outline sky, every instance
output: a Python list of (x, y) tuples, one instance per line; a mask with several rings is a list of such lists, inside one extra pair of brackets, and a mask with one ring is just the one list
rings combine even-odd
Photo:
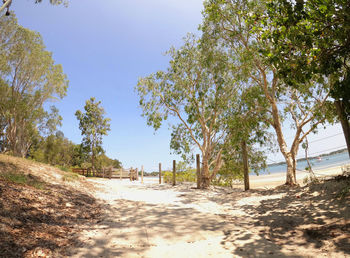
[[(142, 117), (138, 97), (134, 89), (139, 78), (148, 75), (153, 72), (166, 69), (169, 59), (164, 53), (172, 46), (179, 47), (187, 33), (198, 33), (197, 29), (202, 19), (201, 11), (203, 7), (203, 0), (197, 0), (81, 0), (69, 1), (68, 7), (50, 5), (48, 0), (44, 0), (42, 4), (34, 4), (35, 0), (13, 0), (11, 10), (15, 12), (20, 25), (40, 33), (48, 50), (52, 52), (55, 62), (61, 65), (70, 82), (66, 97), (60, 101), (53, 103), (60, 111), (64, 123), (60, 129), (68, 139), (76, 143), (80, 143), (82, 138), (79, 128), (79, 124), (74, 114), (78, 109), (82, 110), (86, 100), (93, 97), (102, 102), (107, 117), (111, 118), (111, 130), (104, 140), (103, 146), (108, 156), (120, 160), (125, 168), (144, 166), (146, 171), (157, 171), (159, 161), (164, 169), (170, 168), (173, 160), (181, 160), (177, 155), (171, 155), (170, 144), (170, 133), (167, 122), (157, 131), (146, 125), (146, 119)], [(345, 147), (345, 142), (340, 125), (328, 126), (326, 130), (320, 130), (318, 134), (309, 136), (310, 146), (310, 154), (316, 155)], [(283, 160), (280, 153), (269, 154), (268, 162), (278, 162)], [(292, 141), (287, 127), (286, 136), (287, 141)]]

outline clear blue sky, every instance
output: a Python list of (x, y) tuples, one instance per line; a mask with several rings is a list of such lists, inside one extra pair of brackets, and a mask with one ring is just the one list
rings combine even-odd
[[(109, 157), (119, 159), (125, 167), (136, 167), (145, 166), (146, 171), (157, 170), (159, 161), (164, 169), (171, 167), (172, 160), (180, 158), (170, 154), (169, 142), (171, 137), (166, 123), (156, 134), (152, 128), (147, 127), (145, 119), (141, 117), (141, 111), (138, 105), (138, 98), (134, 90), (138, 78), (167, 67), (168, 58), (162, 54), (171, 47), (181, 45), (182, 39), (188, 32), (196, 32), (201, 20), (202, 0), (103, 0), (95, 1), (89, 0), (77, 1), (71, 0), (68, 7), (50, 5), (48, 0), (41, 4), (34, 4), (34, 0), (13, 0), (11, 10), (15, 12), (20, 25), (39, 32), (42, 36), (47, 49), (53, 53), (54, 60), (62, 66), (70, 82), (67, 95), (62, 101), (55, 103), (63, 118), (63, 125), (61, 129), (69, 139), (76, 143), (80, 143), (81, 137), (78, 122), (74, 115), (75, 111), (83, 108), (85, 101), (93, 96), (102, 101), (102, 105), (107, 113), (107, 117), (111, 118), (111, 130), (108, 136), (104, 138), (104, 148)], [(340, 126), (338, 125), (309, 138), (311, 142), (317, 140), (311, 147), (310, 152), (315, 153), (345, 145)], [(279, 161), (283, 159), (280, 154), (269, 155), (269, 161)]]

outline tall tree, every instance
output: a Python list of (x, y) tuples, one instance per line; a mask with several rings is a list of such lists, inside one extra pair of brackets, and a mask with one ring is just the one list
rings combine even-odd
[(63, 73), (61, 65), (55, 65), (51, 53), (46, 51), (41, 36), (37, 33), (24, 28), (18, 25), (15, 17), (1, 16), (0, 21), (0, 111), (1, 120), (7, 122), (3, 128), (4, 139), (2, 149), (11, 151), (14, 155), (25, 157), (34, 138), (41, 133), (48, 130), (52, 132), (60, 122), (61, 118), (59, 117), (57, 109), (53, 107), (50, 112), (45, 110), (44, 107), (51, 100), (64, 97), (68, 86), (68, 82), (65, 74)]
[(86, 113), (81, 112), (80, 110), (76, 111), (75, 115), (79, 121), (79, 127), (83, 136), (82, 145), (87, 151), (90, 155), (92, 168), (95, 169), (96, 167), (96, 159), (99, 154), (103, 153), (102, 144), (102, 137), (107, 134), (108, 131), (110, 131), (110, 118), (104, 118), (105, 113), (104, 109), (100, 105), (101, 101), (96, 102), (95, 98), (93, 97), (86, 101), (84, 108)]
[(186, 39), (183, 46), (177, 50), (173, 48), (167, 53), (172, 57), (167, 71), (159, 71), (139, 80), (136, 89), (140, 98), (140, 105), (143, 110), (143, 114), (147, 119), (147, 124), (157, 129), (161, 126), (162, 122), (170, 116), (174, 117), (179, 123), (173, 126), (171, 146), (177, 153), (189, 153), (194, 146), (202, 152), (202, 188), (207, 188), (222, 164), (222, 144), (227, 136), (226, 124), (223, 123), (225, 114), (232, 104), (237, 92), (228, 62), (227, 56), (221, 54), (219, 50), (212, 47), (209, 42), (201, 42), (201, 46), (195, 37), (190, 35)]
[(270, 48), (265, 50), (269, 56), (270, 61), (278, 68), (279, 74), (285, 81), (294, 87), (298, 88), (301, 83), (308, 83), (315, 75), (318, 75), (332, 78), (331, 95), (334, 99), (334, 104), (338, 118), (341, 123), (350, 156), (350, 5), (348, 0), (333, 0), (321, 1), (317, 0), (303, 1), (298, 1), (279, 0), (275, 1), (268, 1), (267, 15), (258, 19), (262, 22), (273, 24), (274, 30), (265, 30), (264, 37), (271, 39), (274, 43)]
[[(264, 120), (271, 125), (275, 132), (279, 148), (287, 163), (286, 184), (291, 185), (296, 185), (296, 157), (300, 144), (308, 134), (316, 130), (317, 126), (325, 121), (326, 117), (323, 115), (327, 113), (326, 105), (329, 92), (329, 88), (326, 81), (313, 82), (313, 88), (308, 85), (302, 86), (298, 89), (290, 87), (280, 80), (276, 67), (268, 63), (268, 58), (262, 51), (269, 48), (272, 42), (263, 37), (263, 32), (270, 24), (256, 22), (251, 18), (263, 16), (266, 12), (265, 2), (260, 0), (248, 1), (218, 0), (209, 0), (205, 2), (205, 19), (202, 27), (204, 36), (216, 39), (218, 44), (224, 45), (229, 53), (233, 52), (239, 57), (236, 61), (242, 72), (246, 73), (261, 89), (269, 106), (268, 112), (269, 117)], [(283, 130), (283, 121), (286, 117), (289, 119), (294, 130), (294, 138), (290, 147), (287, 146)]]

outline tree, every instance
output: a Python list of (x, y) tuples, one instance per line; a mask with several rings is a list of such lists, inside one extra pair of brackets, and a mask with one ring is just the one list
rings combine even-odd
[(105, 155), (106, 154), (100, 154), (96, 159), (97, 167), (99, 168), (108, 167), (112, 167), (118, 169), (122, 167), (122, 165), (120, 161), (116, 159), (112, 159)]
[[(264, 119), (274, 130), (280, 150), (284, 157), (287, 165), (286, 184), (291, 185), (296, 185), (296, 157), (300, 143), (304, 140), (307, 135), (316, 130), (318, 125), (326, 120), (325, 114), (329, 113), (327, 108), (327, 101), (329, 94), (329, 81), (325, 80), (313, 81), (296, 89), (289, 86), (282, 80), (279, 77), (277, 68), (268, 62), (268, 58), (262, 50), (267, 49), (274, 43), (263, 37), (263, 31), (267, 29), (274, 30), (271, 24), (263, 23), (259, 23), (258, 17), (263, 16), (266, 12), (265, 2), (257, 0), (253, 1), (213, 0), (209, 0), (205, 2), (205, 8), (204, 12), (205, 18), (202, 27), (204, 36), (215, 39), (219, 45), (223, 45), (229, 54), (234, 53), (239, 57), (236, 61), (238, 67), (246, 74), (250, 77), (251, 81), (260, 87), (269, 106), (268, 111), (269, 117)], [(287, 117), (295, 133), (293, 141), (289, 149), (283, 133), (283, 122)], [(309, 87), (313, 84), (313, 88)]]
[(236, 99), (234, 108), (230, 110), (227, 116), (227, 123), (230, 136), (224, 146), (224, 166), (220, 173), (224, 179), (228, 179), (231, 184), (232, 179), (243, 176), (245, 188), (245, 190), (249, 190), (249, 173), (252, 169), (257, 175), (262, 168), (266, 168), (266, 158), (263, 151), (257, 149), (257, 145), (264, 146), (270, 146), (270, 135), (267, 131), (268, 125), (263, 121), (268, 118), (268, 104), (263, 95), (261, 88), (248, 80), (249, 86), (241, 75), (242, 80), (241, 83), (246, 84), (240, 92), (239, 98)]
[(223, 123), (226, 111), (230, 109), (237, 91), (231, 72), (227, 56), (221, 54), (220, 50), (215, 48), (208, 42), (199, 43), (195, 37), (190, 35), (186, 38), (183, 46), (177, 50), (173, 48), (167, 53), (172, 57), (167, 71), (159, 71), (147, 77), (139, 79), (136, 89), (140, 98), (140, 105), (143, 110), (143, 114), (147, 119), (147, 124), (154, 127), (156, 131), (169, 116), (173, 117), (180, 123), (173, 125), (171, 148), (178, 154), (190, 153), (194, 146), (202, 152), (202, 188), (207, 188), (222, 165), (222, 144), (227, 137), (226, 124)]
[(266, 50), (270, 56), (270, 62), (274, 64), (278, 69), (280, 76), (292, 86), (297, 88), (300, 83), (308, 83), (315, 75), (318, 75), (332, 78), (332, 82), (330, 94), (334, 99), (334, 103), (338, 120), (341, 122), (350, 157), (350, 39), (350, 6), (348, 0), (337, 0), (321, 1), (317, 0), (303, 1), (296, 1), (279, 0), (275, 1), (268, 1), (267, 16), (260, 18), (264, 22), (273, 24), (275, 30), (265, 30), (264, 37), (274, 40), (274, 43), (271, 48)]
[(51, 134), (46, 137), (42, 137), (39, 141), (32, 145), (29, 152), (29, 156), (35, 160), (41, 162), (47, 163), (51, 165), (65, 167), (67, 168), (74, 165), (75, 144), (68, 140), (61, 131), (57, 131), (56, 134)]
[(44, 107), (51, 100), (64, 97), (68, 86), (68, 82), (65, 74), (63, 73), (61, 65), (55, 65), (50, 52), (46, 51), (41, 36), (37, 33), (24, 28), (18, 25), (15, 17), (1, 16), (0, 21), (0, 112), (1, 121), (4, 122), (2, 129), (2, 150), (9, 150), (13, 155), (25, 157), (33, 141), (33, 139), (42, 133), (52, 133), (60, 123), (61, 119), (56, 108), (52, 106), (50, 112), (45, 110)]
[(103, 153), (102, 144), (102, 137), (107, 134), (108, 131), (110, 131), (110, 118), (104, 118), (105, 112), (103, 108), (99, 106), (101, 103), (101, 101), (96, 102), (93, 97), (86, 101), (84, 108), (86, 113), (82, 113), (79, 109), (75, 114), (79, 122), (79, 127), (83, 136), (82, 146), (89, 154), (91, 158), (91, 164), (93, 169), (97, 168), (95, 163), (96, 158), (99, 154)]

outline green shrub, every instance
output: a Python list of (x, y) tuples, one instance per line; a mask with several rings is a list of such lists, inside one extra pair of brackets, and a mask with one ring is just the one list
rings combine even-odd
[(67, 172), (71, 172), (70, 168), (66, 168), (68, 167), (58, 165), (57, 168), (58, 168), (63, 171)]
[[(176, 182), (180, 182), (178, 183), (185, 182), (196, 182), (197, 179), (196, 172), (194, 169), (190, 169), (182, 172), (177, 172), (176, 175)], [(163, 174), (163, 179), (165, 183), (172, 183), (173, 181), (173, 173), (170, 171), (165, 171)]]
[(12, 172), (6, 172), (8, 173), (0, 174), (0, 178), (10, 182), (22, 185), (26, 185), (31, 186), (37, 189), (41, 189), (40, 190), (44, 189), (45, 183), (38, 178), (30, 174), (25, 175), (27, 174)]
[(63, 182), (64, 181), (70, 182), (75, 181), (79, 179), (79, 175), (75, 173), (71, 172), (68, 172), (64, 174), (62, 178)]

